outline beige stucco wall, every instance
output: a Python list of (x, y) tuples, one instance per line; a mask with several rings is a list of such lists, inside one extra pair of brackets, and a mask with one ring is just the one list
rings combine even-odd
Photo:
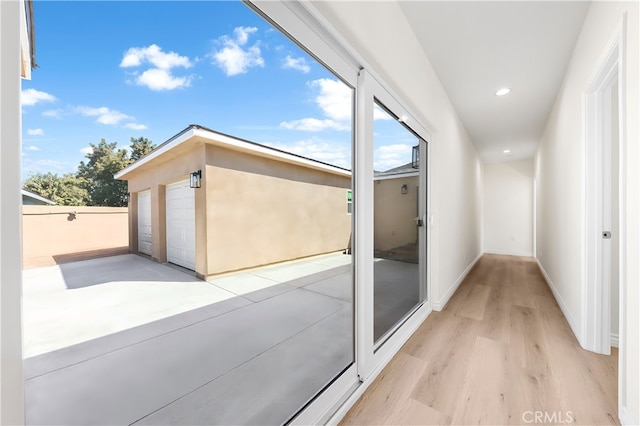
[[(23, 262), (24, 268), (40, 266), (52, 265), (68, 258), (80, 259), (93, 253), (126, 252), (128, 244), (128, 219), (127, 208), (102, 207), (39, 206), (22, 206)], [(76, 212), (75, 217), (69, 213)]]
[(207, 236), (209, 245), (208, 256), (208, 273), (213, 274), (341, 250), (348, 247), (351, 230), (351, 217), (347, 212), (347, 190), (351, 188), (351, 178), (278, 161), (246, 154), (211, 145), (207, 149)]
[[(418, 176), (400, 178), (376, 180), (374, 184), (374, 247), (379, 250), (388, 250), (417, 242), (418, 234), (415, 219), (418, 214)], [(402, 185), (407, 185), (408, 194), (401, 194)]]
[(341, 250), (348, 248), (351, 229), (351, 217), (347, 212), (347, 190), (351, 188), (351, 177), (344, 174), (340, 175), (233, 150), (215, 145), (207, 145), (195, 138), (123, 176), (128, 180), (130, 196), (130, 229), (129, 248), (137, 253), (137, 192), (151, 189), (152, 247), (152, 259), (166, 263), (165, 189), (168, 184), (186, 179), (192, 171), (202, 170), (202, 187), (195, 190), (196, 206), (196, 274), (200, 277)]
[(152, 259), (163, 263), (167, 261), (166, 242), (166, 228), (165, 207), (166, 185), (188, 179), (191, 172), (201, 170), (203, 174), (202, 187), (195, 190), (196, 240), (196, 273), (201, 276), (205, 276), (207, 272), (206, 260), (207, 256), (205, 210), (206, 193), (205, 148), (203, 142), (193, 142), (179, 147), (149, 163), (138, 168), (127, 175), (128, 187), (130, 194), (130, 214), (129, 223), (130, 231), (129, 246), (132, 252), (138, 252), (137, 195), (140, 191), (151, 190), (152, 253)]

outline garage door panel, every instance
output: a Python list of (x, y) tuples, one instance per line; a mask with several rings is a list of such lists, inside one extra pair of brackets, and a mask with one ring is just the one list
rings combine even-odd
[(172, 263), (191, 269), (195, 269), (195, 193), (194, 189), (190, 188), (188, 180), (167, 186), (166, 193), (166, 225), (167, 247), (167, 260)]
[(138, 251), (145, 254), (151, 255), (152, 245), (151, 207), (151, 195), (150, 191), (138, 192)]

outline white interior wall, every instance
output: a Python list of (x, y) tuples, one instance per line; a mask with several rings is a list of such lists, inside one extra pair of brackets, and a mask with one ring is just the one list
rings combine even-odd
[(453, 292), (467, 269), (481, 253), (481, 232), (482, 164), (433, 68), (418, 42), (397, 2), (328, 2), (318, 1), (313, 4), (366, 60), (389, 86), (414, 112), (431, 133), (431, 192), (432, 205), (428, 209), (434, 216), (434, 227), (432, 231), (432, 245), (431, 296), (434, 309), (440, 309)]
[(484, 169), (484, 211), (483, 236), (484, 252), (489, 253), (522, 256), (533, 256), (533, 159), (521, 160), (495, 164), (485, 164)]
[(585, 177), (585, 153), (583, 132), (584, 124), (583, 96), (594, 77), (606, 48), (622, 21), (623, 13), (627, 13), (627, 27), (625, 53), (626, 112), (621, 111), (625, 116), (626, 152), (621, 153), (625, 167), (622, 196), (626, 206), (626, 241), (625, 248), (627, 260), (622, 272), (626, 280), (626, 331), (625, 386), (620, 396), (625, 420), (637, 424), (640, 420), (640, 375), (638, 359), (640, 359), (640, 286), (639, 237), (640, 195), (636, 186), (640, 180), (639, 165), (638, 96), (639, 9), (638, 2), (593, 2), (591, 6), (539, 146), (536, 161), (536, 176), (538, 187), (537, 219), (537, 257), (557, 292), (560, 303), (579, 340), (582, 330), (582, 289), (584, 277)]

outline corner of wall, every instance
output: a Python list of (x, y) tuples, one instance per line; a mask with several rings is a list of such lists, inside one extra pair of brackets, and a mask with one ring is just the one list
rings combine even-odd
[(465, 269), (462, 273), (457, 279), (446, 294), (441, 298), (437, 301), (432, 301), (432, 306), (433, 310), (437, 311), (441, 311), (446, 305), (450, 299), (475, 265), (482, 256), (484, 254), (481, 252)]

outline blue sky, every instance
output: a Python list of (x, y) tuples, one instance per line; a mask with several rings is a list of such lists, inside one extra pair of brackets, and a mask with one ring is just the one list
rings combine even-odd
[[(32, 79), (22, 81), (23, 141), (23, 179), (36, 172), (74, 173), (91, 143), (118, 141), (118, 147), (128, 146), (131, 137), (144, 136), (160, 144), (190, 124), (199, 124), (221, 132), (273, 146), (343, 167), (351, 168), (351, 90), (331, 73), (246, 6), (237, 1), (81, 2), (35, 1), (35, 14), (37, 69), (33, 70)], [(383, 112), (377, 111), (376, 168), (382, 170), (406, 163), (410, 158), (411, 137), (394, 120), (384, 120)]]

